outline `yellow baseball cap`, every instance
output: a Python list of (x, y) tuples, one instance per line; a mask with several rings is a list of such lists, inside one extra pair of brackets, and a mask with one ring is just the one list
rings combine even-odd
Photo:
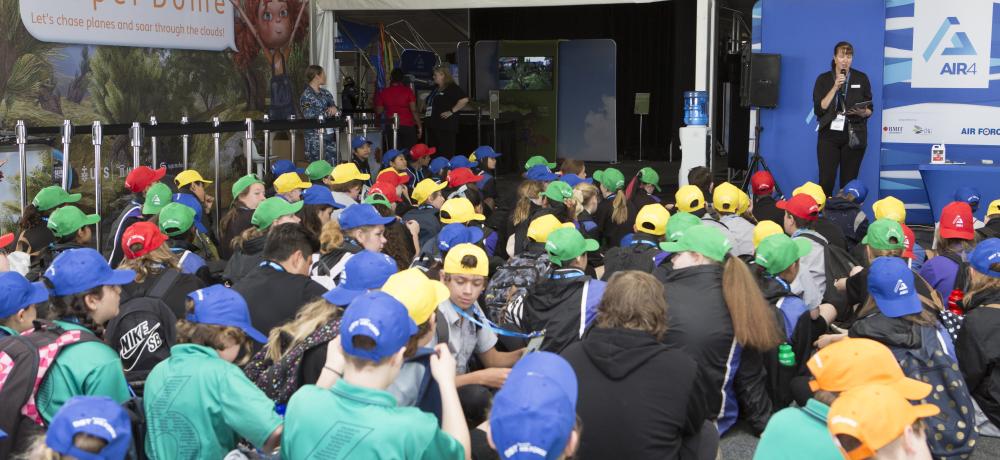
[(770, 220), (763, 220), (754, 227), (752, 240), (755, 248), (757, 247), (762, 240), (769, 236), (777, 234), (783, 234), (784, 232), (781, 226)]
[(820, 211), (824, 208), (827, 197), (825, 192), (820, 185), (817, 184), (810, 181), (793, 190), (792, 196), (797, 195), (802, 193), (810, 195), (816, 202)]
[(308, 189), (313, 185), (309, 182), (303, 181), (296, 172), (289, 172), (279, 176), (274, 182), (274, 188), (277, 193), (286, 193), (296, 189)]
[(743, 214), (749, 210), (751, 203), (750, 197), (747, 193), (740, 189), (740, 200), (738, 209), (736, 214)]
[(443, 181), (439, 183), (430, 178), (427, 178), (417, 183), (411, 195), (418, 205), (422, 204), (435, 192), (442, 190), (447, 187), (448, 183)]
[(429, 279), (419, 268), (411, 268), (394, 274), (387, 279), (380, 290), (393, 297), (405, 306), (411, 319), (419, 326), (428, 320), (441, 302), (449, 298), (450, 293), (447, 287), (439, 281)]
[(715, 187), (713, 194), (713, 205), (715, 210), (730, 213), (737, 213), (740, 205), (741, 195), (742, 192), (737, 187), (728, 182), (724, 182)]
[(365, 181), (370, 179), (370, 174), (361, 173), (356, 164), (352, 162), (347, 162), (336, 166), (333, 170), (331, 174), (334, 184), (343, 184), (355, 180), (360, 180)]
[(703, 192), (697, 186), (691, 185), (686, 185), (679, 188), (675, 194), (675, 201), (679, 210), (686, 212), (693, 212), (705, 208), (705, 200)]
[(464, 197), (450, 198), (443, 204), (440, 210), (440, 218), (441, 222), (446, 224), (455, 223), (466, 223), (470, 221), (482, 221), (486, 219), (484, 215), (475, 212), (475, 209), (471, 201)]
[(638, 212), (634, 226), (634, 230), (653, 235), (660, 236), (665, 235), (667, 225), (670, 215), (666, 208), (658, 203), (643, 206)]
[(888, 196), (873, 203), (873, 210), (875, 219), (887, 218), (902, 223), (905, 221), (906, 215), (905, 205), (898, 199), (892, 196)]
[(989, 203), (986, 214), (987, 216), (1000, 214), (1000, 198)]
[[(489, 272), (489, 262), (486, 252), (480, 247), (470, 243), (465, 243), (454, 246), (445, 256), (443, 271), (447, 274), (474, 275), (488, 276)], [(471, 267), (462, 264), (462, 260), (467, 256), (473, 256), (476, 261), (475, 266)]]
[(207, 180), (202, 177), (198, 171), (190, 169), (180, 172), (175, 178), (175, 182), (178, 187), (182, 187), (194, 182), (212, 183), (212, 181)]
[(548, 214), (536, 218), (530, 222), (527, 232), (527, 237), (538, 243), (546, 243), (548, 235), (557, 229), (562, 228), (574, 228), (574, 224), (570, 223), (564, 223), (558, 220), (554, 215)]

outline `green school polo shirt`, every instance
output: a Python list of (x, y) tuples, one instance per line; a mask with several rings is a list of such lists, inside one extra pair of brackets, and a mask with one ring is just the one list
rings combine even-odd
[[(59, 352), (55, 362), (49, 369), (39, 388), (36, 399), (39, 412), (46, 421), (50, 420), (68, 399), (74, 396), (107, 396), (119, 403), (127, 401), (131, 396), (123, 371), (121, 361), (118, 355), (113, 349), (101, 342), (88, 342), (70, 345)], [(79, 325), (61, 321), (55, 322), (65, 330), (89, 330)]]
[(329, 391), (313, 385), (302, 386), (291, 398), (287, 406), (285, 427), (282, 438), (281, 455), (284, 460), (324, 459), (331, 460), (353, 458), (464, 459), (464, 448), (459, 442), (440, 429), (434, 416), (413, 407), (397, 407), (395, 397), (386, 391), (374, 390), (350, 384), (341, 379)]
[(0, 338), (4, 337), (5, 336), (10, 336), (21, 335), (16, 331), (12, 329), (5, 326), (0, 325)]
[(144, 406), (147, 422), (146, 454), (154, 459), (221, 459), (236, 446), (239, 438), (244, 437), (258, 447), (262, 447), (270, 435), (283, 421), (274, 411), (274, 403), (244, 375), (237, 366), (222, 359), (215, 349), (193, 344), (180, 344), (171, 347), (171, 356), (154, 367), (146, 381), (144, 393)]
[(816, 460), (840, 460), (844, 458), (834, 443), (833, 437), (827, 427), (828, 406), (811, 398), (804, 408), (791, 407), (783, 409), (772, 416), (762, 434), (754, 455), (754, 460), (789, 460), (806, 458)]

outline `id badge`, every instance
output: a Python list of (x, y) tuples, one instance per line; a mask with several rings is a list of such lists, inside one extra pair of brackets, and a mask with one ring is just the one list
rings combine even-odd
[(431, 117), (432, 113), (433, 106), (430, 104), (428, 104), (425, 110), (424, 118), (425, 117)]
[(831, 122), (830, 129), (834, 131), (842, 131), (844, 130), (846, 118), (844, 114), (838, 114), (836, 118)]

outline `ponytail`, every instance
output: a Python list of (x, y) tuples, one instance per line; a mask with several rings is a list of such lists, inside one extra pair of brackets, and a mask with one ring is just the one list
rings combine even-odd
[(613, 209), (612, 216), (612, 221), (616, 224), (624, 224), (628, 219), (628, 210), (626, 194), (621, 190), (619, 190), (612, 204)]
[(775, 316), (770, 305), (765, 299), (756, 281), (746, 264), (736, 256), (727, 256), (724, 266), (722, 279), (723, 287), (723, 295), (731, 316), (735, 338), (741, 346), (761, 351), (771, 350), (778, 346), (782, 339)]
[(245, 243), (264, 235), (264, 231), (260, 230), (255, 226), (251, 226), (243, 231), (240, 235), (234, 237), (230, 244), (232, 249), (237, 250), (237, 249), (242, 250)]
[(543, 191), (542, 182), (531, 180), (524, 180), (518, 188), (518, 200), (511, 216), (512, 223), (516, 226), (528, 219), (530, 216), (532, 200), (538, 197)]
[(344, 235), (337, 219), (332, 219), (322, 226), (319, 238), (320, 242), (320, 254), (326, 254), (342, 246), (344, 241)]

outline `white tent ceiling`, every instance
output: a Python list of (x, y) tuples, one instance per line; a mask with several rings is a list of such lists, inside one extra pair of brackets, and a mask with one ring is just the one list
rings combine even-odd
[(422, 10), (445, 9), (494, 8), (517, 7), (557, 6), (645, 3), (650, 3), (662, 0), (520, 0), (516, 1), (508, 0), (425, 0), (421, 1), (409, 0), (315, 0), (319, 8), (325, 10), (408, 10), (417, 9)]

